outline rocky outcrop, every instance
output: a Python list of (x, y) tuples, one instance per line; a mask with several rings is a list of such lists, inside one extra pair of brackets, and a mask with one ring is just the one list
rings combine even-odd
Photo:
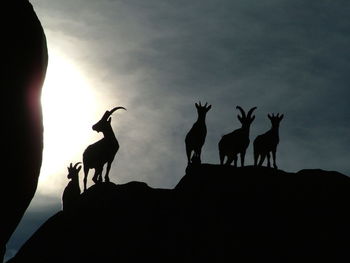
[(0, 48), (2, 64), (0, 81), (2, 102), (0, 107), (2, 124), (0, 129), (1, 143), (1, 170), (0, 199), (1, 214), (0, 219), (0, 263), (5, 251), (5, 245), (16, 228), (34, 195), (36, 190), (42, 160), (43, 140), (43, 127), (40, 97), (42, 85), (45, 77), (48, 57), (45, 36), (41, 25), (30, 3), (26, 0), (7, 0), (1, 2), (1, 35)]
[(59, 212), (48, 220), (26, 243), (9, 263), (32, 262), (291, 262), (327, 260), (331, 262), (345, 262), (349, 260), (348, 246), (350, 239), (350, 229), (348, 207), (350, 199), (350, 178), (339, 173), (320, 170), (305, 170), (295, 173), (261, 167), (251, 167), (237, 168), (226, 166), (204, 164), (188, 168), (186, 174), (174, 189), (154, 189), (144, 183), (136, 182), (120, 185), (105, 183), (94, 185), (82, 194), (75, 208), (69, 212)]

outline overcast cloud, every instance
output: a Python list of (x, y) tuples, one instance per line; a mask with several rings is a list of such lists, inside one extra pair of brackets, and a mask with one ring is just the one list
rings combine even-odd
[[(261, 1), (233, 0), (146, 0), (99, 0), (31, 0), (47, 34), (49, 47), (64, 54), (78, 65), (99, 95), (99, 99), (106, 101), (106, 108), (116, 105), (122, 105), (128, 108), (128, 113), (113, 118), (113, 127), (117, 134), (121, 147), (111, 172), (112, 182), (121, 183), (133, 180), (144, 181), (154, 187), (174, 187), (184, 173), (186, 162), (184, 147), (184, 137), (197, 117), (194, 105), (198, 100), (212, 104), (212, 109), (207, 115), (208, 136), (203, 151), (203, 162), (219, 163), (217, 144), (221, 136), (239, 127), (236, 104), (246, 109), (257, 105), (256, 118), (251, 129), (251, 140), (271, 127), (266, 113), (276, 112), (285, 113), (280, 129), (281, 141), (278, 150), (277, 161), (280, 168), (287, 171), (297, 171), (304, 168), (318, 168), (350, 174), (349, 133), (350, 114), (349, 110), (350, 26), (350, 1), (310, 0), (267, 0)], [(247, 163), (252, 164), (252, 149), (250, 145), (247, 155)], [(63, 174), (66, 165), (62, 164)]]

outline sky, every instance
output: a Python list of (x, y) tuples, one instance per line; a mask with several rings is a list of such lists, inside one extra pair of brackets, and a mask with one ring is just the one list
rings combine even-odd
[[(187, 163), (183, 140), (197, 117), (194, 103), (201, 101), (213, 105), (206, 118), (208, 133), (202, 152), (202, 162), (218, 164), (219, 160), (217, 145), (221, 136), (239, 128), (237, 104), (247, 110), (256, 105), (255, 118), (250, 131), (251, 142), (270, 128), (267, 113), (284, 113), (284, 118), (280, 125), (280, 142), (277, 153), (277, 163), (280, 169), (291, 172), (315, 168), (338, 171), (349, 176), (350, 114), (349, 108), (350, 58), (350, 2), (346, 0), (261, 0), (127, 0), (31, 0), (47, 36), (50, 61), (42, 100), (44, 112), (45, 142), (43, 165), (37, 193), (21, 224), (8, 245), (9, 258), (45, 220), (61, 209), (61, 195), (68, 181), (66, 177), (68, 163), (81, 161), (82, 153), (87, 146), (102, 137), (90, 128), (106, 111), (116, 106), (124, 106), (128, 111), (116, 111), (112, 117), (112, 125), (121, 146), (111, 169), (111, 181), (118, 184), (133, 181), (142, 181), (155, 188), (173, 188), (182, 177)], [(246, 164), (253, 164), (251, 144), (246, 154)]]

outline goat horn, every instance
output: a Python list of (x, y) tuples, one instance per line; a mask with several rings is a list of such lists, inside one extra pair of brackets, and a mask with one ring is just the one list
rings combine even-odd
[(81, 165), (81, 162), (76, 163), (73, 167), (75, 170), (80, 163)]
[(119, 109), (122, 109), (127, 110), (123, 107), (117, 107), (113, 108), (113, 109), (109, 111), (109, 115), (110, 115), (115, 111)]
[(257, 107), (254, 107), (250, 109), (247, 115), (248, 118), (250, 118), (253, 112)]
[(246, 115), (244, 111), (240, 106), (236, 106), (236, 110), (237, 108), (241, 113), (243, 118), (246, 118)]

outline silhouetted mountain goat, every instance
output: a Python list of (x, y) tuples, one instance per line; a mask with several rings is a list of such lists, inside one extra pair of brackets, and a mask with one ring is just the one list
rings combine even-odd
[[(272, 126), (270, 130), (263, 134), (256, 137), (253, 144), (254, 146), (254, 165), (262, 165), (267, 156), (267, 166), (271, 168), (270, 161), (270, 152), (272, 153), (273, 159), (273, 165), (277, 170), (276, 159), (276, 154), (277, 146), (279, 142), (279, 125), (284, 116), (283, 113), (281, 116), (272, 114), (272, 115), (268, 114), (268, 118), (270, 119)], [(257, 161), (260, 156), (260, 162)]]
[(119, 148), (119, 144), (114, 134), (113, 130), (111, 126), (111, 114), (118, 109), (122, 109), (127, 110), (123, 107), (116, 107), (109, 111), (106, 111), (101, 120), (92, 126), (92, 129), (98, 132), (102, 132), (105, 137), (91, 145), (87, 147), (83, 154), (84, 176), (84, 191), (86, 191), (87, 182), (87, 178), (89, 169), (95, 169), (95, 173), (92, 179), (94, 183), (102, 182), (102, 175), (103, 167), (107, 162), (107, 168), (105, 176), (105, 181), (109, 183), (109, 173), (112, 163), (117, 152)]
[(70, 181), (64, 190), (62, 197), (62, 202), (64, 212), (65, 211), (69, 210), (73, 207), (75, 202), (77, 201), (79, 197), (81, 192), (79, 184), (79, 171), (81, 170), (81, 166), (77, 166), (82, 163), (78, 162), (73, 167), (71, 162), (69, 167), (67, 167), (68, 171), (67, 179), (71, 179)]
[(243, 109), (239, 106), (235, 107), (240, 111), (242, 116), (237, 116), (242, 125), (241, 129), (237, 129), (230, 133), (223, 136), (219, 142), (218, 147), (219, 147), (220, 163), (222, 166), (224, 163), (225, 155), (227, 158), (226, 165), (230, 165), (234, 160), (234, 166), (237, 167), (237, 155), (240, 154), (241, 158), (241, 166), (244, 167), (244, 162), (246, 150), (249, 145), (250, 141), (249, 136), (250, 126), (256, 116), (251, 116), (256, 107), (250, 109), (247, 115), (245, 113)]
[[(202, 147), (204, 144), (207, 132), (207, 130), (205, 120), (207, 112), (211, 109), (211, 105), (207, 106), (207, 102), (204, 106), (202, 106), (200, 101), (199, 104), (195, 103), (195, 106), (197, 110), (198, 116), (197, 120), (193, 125), (189, 132), (187, 134), (185, 139), (186, 151), (188, 162), (188, 164), (193, 163), (201, 163), (201, 151)], [(192, 157), (192, 153), (193, 151), (193, 155)]]

